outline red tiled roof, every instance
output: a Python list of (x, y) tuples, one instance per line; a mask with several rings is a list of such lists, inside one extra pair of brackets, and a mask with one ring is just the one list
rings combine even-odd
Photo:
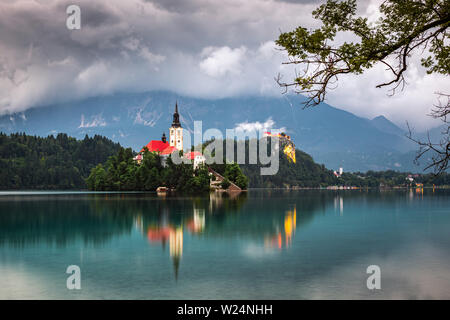
[(194, 152), (189, 152), (184, 154), (185, 157), (191, 160), (195, 160), (193, 159), (197, 156), (202, 156), (202, 153), (197, 151), (192, 151)]
[(160, 153), (162, 155), (167, 155), (171, 154), (179, 149), (175, 148), (177, 147), (169, 146)]
[[(170, 145), (169, 143), (161, 141), (155, 140), (151, 140), (146, 146), (150, 152), (157, 152), (162, 155), (165, 155), (170, 154), (177, 150), (175, 147), (171, 146)], [(145, 150), (143, 149), (140, 151), (142, 152)]]

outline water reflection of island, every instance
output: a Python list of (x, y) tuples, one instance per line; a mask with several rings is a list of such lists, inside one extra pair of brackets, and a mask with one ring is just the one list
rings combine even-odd
[(283, 247), (283, 242), (285, 248), (289, 248), (292, 243), (292, 239), (295, 233), (296, 225), (296, 207), (295, 209), (286, 211), (284, 222), (284, 228), (282, 231), (281, 229), (274, 235), (265, 237), (264, 241), (265, 247), (271, 247), (269, 248), (277, 247), (280, 251)]
[[(72, 243), (79, 242), (83, 245), (104, 246), (114, 237), (127, 236), (137, 229), (149, 243), (169, 246), (169, 254), (175, 266), (175, 276), (177, 276), (183, 251), (184, 240), (187, 235), (195, 237), (202, 241), (236, 239), (247, 239), (259, 242), (268, 248), (279, 249), (288, 249), (291, 245), (296, 229), (312, 220), (314, 215), (325, 211), (326, 207), (334, 204), (336, 194), (329, 192), (318, 192), (304, 193), (285, 191), (252, 191), (251, 195), (244, 193), (231, 196), (225, 193), (213, 193), (209, 196), (190, 197), (174, 196), (159, 198), (154, 194), (109, 194), (47, 195), (2, 197), (0, 204), (0, 247), (7, 245), (17, 247), (37, 245), (64, 247)], [(362, 195), (345, 193), (345, 197), (357, 197)]]
[[(271, 212), (257, 212), (246, 207), (241, 209), (247, 199), (245, 196), (231, 196), (214, 192), (206, 203), (203, 198), (192, 201), (192, 211), (186, 210), (182, 217), (178, 217), (165, 207), (155, 220), (155, 216), (137, 215), (135, 225), (151, 244), (160, 244), (164, 250), (168, 241), (170, 256), (173, 261), (175, 276), (177, 280), (181, 258), (183, 253), (183, 243), (186, 232), (193, 236), (197, 236), (205, 240), (212, 237), (222, 236), (233, 237), (237, 235), (242, 236), (236, 226), (242, 224), (251, 230), (256, 227), (256, 232), (245, 232), (249, 237), (258, 239), (268, 248), (280, 249), (290, 247), (295, 233), (297, 218), (296, 204), (290, 205), (293, 209), (282, 212), (278, 211)], [(260, 215), (258, 224), (255, 223), (256, 214)], [(269, 214), (268, 224), (264, 222)], [(246, 223), (246, 217), (250, 219)]]
[[(152, 218), (147, 225), (147, 216), (142, 214), (137, 216), (135, 225), (147, 238), (150, 243), (161, 243), (163, 250), (169, 241), (169, 253), (173, 261), (175, 276), (177, 280), (180, 262), (183, 252), (183, 232), (185, 228), (192, 234), (202, 233), (205, 227), (205, 223), (206, 219), (205, 215), (206, 209), (201, 205), (205, 205), (204, 199), (194, 199), (193, 203), (192, 214), (187, 214), (182, 219), (175, 222), (170, 220), (170, 211), (164, 208), (162, 214), (158, 215), (159, 219), (156, 223)], [(210, 193), (208, 208), (211, 212), (224, 205), (224, 198), (234, 201), (238, 201), (238, 194), (228, 194)], [(242, 197), (240, 203), (246, 198)], [(235, 205), (240, 206), (236, 202)]]
[[(183, 231), (186, 230), (192, 234), (200, 234), (204, 231), (206, 223), (205, 209), (194, 207), (192, 217), (187, 219), (185, 225), (183, 222), (179, 225), (169, 224), (167, 219), (162, 219), (161, 224), (144, 226), (144, 222), (142, 216), (138, 216), (136, 222), (137, 227), (147, 238), (150, 243), (155, 244), (161, 243), (163, 250), (169, 241), (169, 253), (173, 261), (175, 276), (177, 280), (180, 262), (183, 252)], [(292, 242), (293, 235), (295, 234), (296, 224), (296, 208), (286, 211), (282, 225), (275, 223), (273, 233), (264, 236), (264, 245), (268, 248), (276, 248), (280, 250), (284, 247), (289, 248)]]

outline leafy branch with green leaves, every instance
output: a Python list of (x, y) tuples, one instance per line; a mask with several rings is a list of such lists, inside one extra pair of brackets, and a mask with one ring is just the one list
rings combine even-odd
[[(295, 92), (306, 95), (305, 107), (314, 106), (324, 101), (328, 91), (336, 87), (339, 77), (346, 74), (360, 74), (378, 64), (383, 64), (392, 79), (378, 83), (377, 88), (389, 87), (393, 95), (398, 88), (404, 89), (405, 83), (404, 75), (413, 54), (417, 53), (422, 56), (421, 63), (429, 74), (436, 73), (448, 76), (450, 72), (450, 52), (448, 28), (450, 24), (450, 0), (384, 0), (379, 8), (380, 16), (376, 22), (370, 23), (367, 18), (358, 16), (356, 0), (328, 0), (313, 12), (314, 18), (322, 22), (321, 28), (312, 30), (299, 26), (293, 31), (281, 33), (275, 43), (288, 53), (289, 60), (283, 64), (298, 65), (295, 78), (286, 82), (279, 74), (275, 81), (288, 92), (288, 88), (293, 87)], [(357, 41), (337, 43), (338, 35), (349, 32)], [(440, 145), (440, 152), (448, 151), (449, 145)], [(438, 171), (449, 168), (437, 165)], [(432, 147), (427, 150), (433, 151)]]

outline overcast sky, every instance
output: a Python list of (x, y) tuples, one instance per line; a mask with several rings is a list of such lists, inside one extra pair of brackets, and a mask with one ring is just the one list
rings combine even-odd
[[(321, 1), (317, 0), (291, 1), (275, 0), (70, 0), (2, 0), (0, 4), (0, 114), (20, 112), (32, 107), (116, 92), (142, 91), (163, 89), (194, 97), (214, 98), (253, 94), (260, 95), (281, 95), (281, 91), (273, 79), (279, 73), (292, 78), (294, 70), (280, 64), (287, 59), (283, 53), (275, 48), (274, 41), (281, 31), (289, 31), (299, 25), (313, 27), (319, 25), (310, 14)], [(419, 130), (438, 124), (426, 116), (436, 99), (433, 93), (438, 90), (449, 92), (443, 76), (426, 75), (417, 61), (408, 68), (406, 90), (388, 98), (386, 89), (376, 89), (375, 85), (385, 80), (387, 75), (381, 65), (361, 76), (350, 75), (341, 78), (337, 89), (329, 93), (327, 102), (336, 107), (370, 118), (382, 114), (402, 126), (407, 119)], [(81, 30), (67, 30), (66, 25), (66, 7), (76, 3), (81, 9)], [(378, 0), (359, 1), (359, 12), (372, 19), (376, 17)]]

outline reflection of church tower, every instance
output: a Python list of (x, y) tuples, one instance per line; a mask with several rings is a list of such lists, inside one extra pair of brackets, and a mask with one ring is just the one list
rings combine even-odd
[(175, 111), (173, 115), (173, 122), (170, 128), (169, 136), (169, 140), (170, 146), (174, 146), (175, 147), (179, 150), (183, 150), (183, 129), (181, 126), (179, 116), (177, 103), (176, 102)]
[(170, 256), (172, 257), (174, 266), (175, 273), (175, 277), (177, 280), (178, 276), (178, 273), (180, 261), (182, 255), (183, 249), (183, 231), (182, 227), (177, 227), (175, 230), (170, 233), (169, 243), (170, 249)]

